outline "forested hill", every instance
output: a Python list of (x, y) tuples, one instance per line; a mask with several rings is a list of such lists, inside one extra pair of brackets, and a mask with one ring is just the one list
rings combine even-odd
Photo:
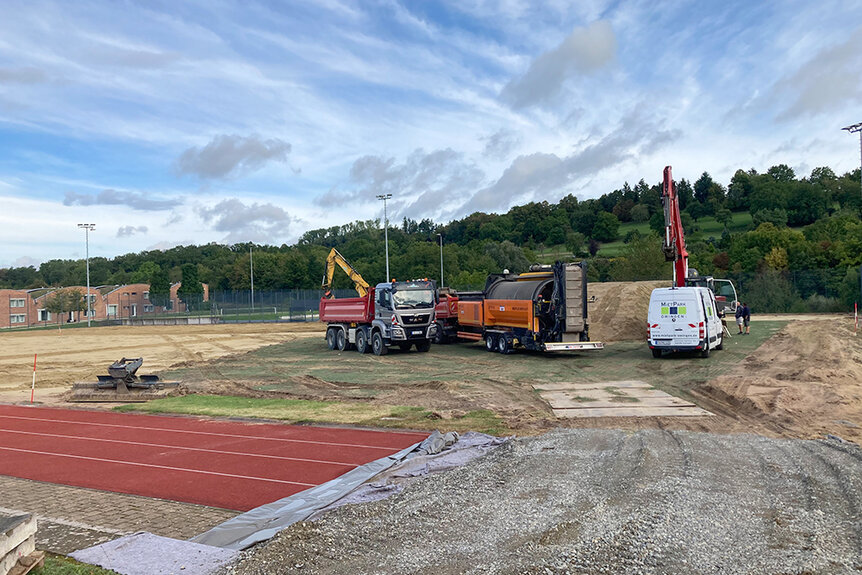
[[(733, 278), (744, 285), (754, 282), (784, 282), (789, 309), (815, 296), (828, 299), (828, 306), (839, 307), (859, 297), (859, 267), (862, 262), (862, 193), (859, 169), (839, 177), (828, 167), (815, 168), (808, 176), (799, 177), (787, 165), (777, 165), (762, 173), (738, 170), (727, 185), (713, 180), (706, 172), (695, 182), (677, 181), (692, 266), (702, 274)], [(444, 284), (459, 288), (482, 286), (487, 273), (503, 270), (524, 271), (531, 262), (573, 258), (588, 259), (591, 281), (670, 278), (671, 266), (663, 260), (658, 233), (664, 226), (659, 183), (651, 185), (643, 181), (582, 202), (570, 194), (556, 203), (541, 202), (512, 207), (506, 214), (475, 213), (443, 225), (429, 220), (390, 222), (389, 241), (391, 275), (396, 278), (440, 277), (439, 233), (443, 238)], [(253, 249), (255, 290), (319, 288), (327, 252), (335, 246), (371, 284), (384, 279), (385, 261), (382, 224), (376, 221), (362, 221), (306, 232), (295, 245), (270, 246), (250, 244), (182, 246), (166, 250), (128, 254), (110, 259), (90, 257), (91, 285), (149, 282), (157, 274), (180, 282), (184, 264), (195, 264), (198, 277), (216, 290), (242, 290), (250, 288), (249, 248)], [(85, 284), (84, 260), (50, 260), (38, 266), (0, 269), (0, 288), (21, 288)], [(351, 287), (345, 275), (338, 273), (335, 287)]]

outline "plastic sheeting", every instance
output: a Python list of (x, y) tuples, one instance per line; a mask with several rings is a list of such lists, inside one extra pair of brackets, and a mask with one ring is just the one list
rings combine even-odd
[[(294, 523), (318, 516), (325, 511), (347, 503), (377, 500), (400, 490), (399, 480), (456, 467), (506, 440), (470, 432), (461, 439), (457, 433), (451, 432), (445, 434), (435, 431), (426, 439), (393, 455), (368, 463), (326, 483), (249, 511), (233, 518), (190, 540), (197, 543), (235, 550), (240, 550), (269, 539)], [(436, 456), (445, 452), (446, 457)]]
[(148, 532), (141, 532), (71, 553), (71, 557), (82, 562), (103, 567), (124, 575), (164, 575), (180, 573), (187, 575), (210, 575), (235, 558), (235, 551), (158, 536)]

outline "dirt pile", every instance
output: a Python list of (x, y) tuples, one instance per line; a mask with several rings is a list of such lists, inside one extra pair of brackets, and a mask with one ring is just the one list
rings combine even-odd
[(588, 305), (588, 314), (590, 325), (590, 339), (594, 341), (613, 342), (611, 341), (645, 340), (647, 315), (650, 297), (653, 289), (661, 287), (669, 287), (669, 280), (626, 282), (593, 282), (588, 284), (588, 297), (596, 299)]
[(862, 444), (862, 338), (854, 336), (852, 319), (792, 322), (726, 375), (716, 378), (698, 389), (695, 393), (730, 404), (743, 418), (748, 417), (767, 424), (782, 435), (812, 437), (833, 434)]

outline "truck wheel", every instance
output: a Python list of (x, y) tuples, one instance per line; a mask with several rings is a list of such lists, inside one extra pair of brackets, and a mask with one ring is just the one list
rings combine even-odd
[(373, 333), (371, 343), (372, 341), (372, 350), (375, 355), (382, 356), (387, 354), (389, 350), (385, 343), (381, 334), (379, 331)]
[(338, 329), (336, 333), (336, 347), (338, 351), (344, 351), (347, 347), (347, 340), (345, 332), (343, 329)]
[(504, 335), (500, 335), (497, 340), (497, 351), (502, 354), (510, 354), (513, 350), (512, 341)]
[(401, 343), (397, 345), (402, 352), (409, 352), (409, 351), (412, 346), (412, 344), (408, 343)]
[(440, 321), (436, 322), (437, 330), (433, 339), (433, 343), (438, 344), (443, 344), (447, 342), (447, 339), (443, 330), (443, 325)]
[(431, 342), (429, 341), (421, 341), (423, 342), (416, 343), (416, 347), (417, 351), (422, 352), (427, 352), (430, 350), (431, 346)]
[(334, 350), (336, 347), (336, 336), (334, 328), (328, 328), (326, 334), (326, 341), (327, 345), (330, 350)]
[(358, 329), (356, 335), (356, 348), (359, 353), (364, 354), (368, 352), (369, 345), (368, 338), (367, 334), (364, 329)]
[(652, 356), (655, 358), (660, 358), (662, 357), (662, 353), (661, 349), (654, 348), (650, 351), (652, 351)]
[(491, 334), (487, 334), (485, 340), (486, 350), (490, 352), (495, 351), (497, 343), (497, 339), (495, 335)]

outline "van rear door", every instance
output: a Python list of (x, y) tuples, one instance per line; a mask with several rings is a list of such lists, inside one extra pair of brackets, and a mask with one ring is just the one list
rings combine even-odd
[(663, 290), (651, 298), (649, 314), (650, 322), (650, 335), (654, 346), (658, 347), (679, 348), (686, 347), (695, 348), (699, 343), (699, 334), (698, 323), (701, 314), (699, 309), (700, 303), (695, 290), (683, 289), (676, 290)]

